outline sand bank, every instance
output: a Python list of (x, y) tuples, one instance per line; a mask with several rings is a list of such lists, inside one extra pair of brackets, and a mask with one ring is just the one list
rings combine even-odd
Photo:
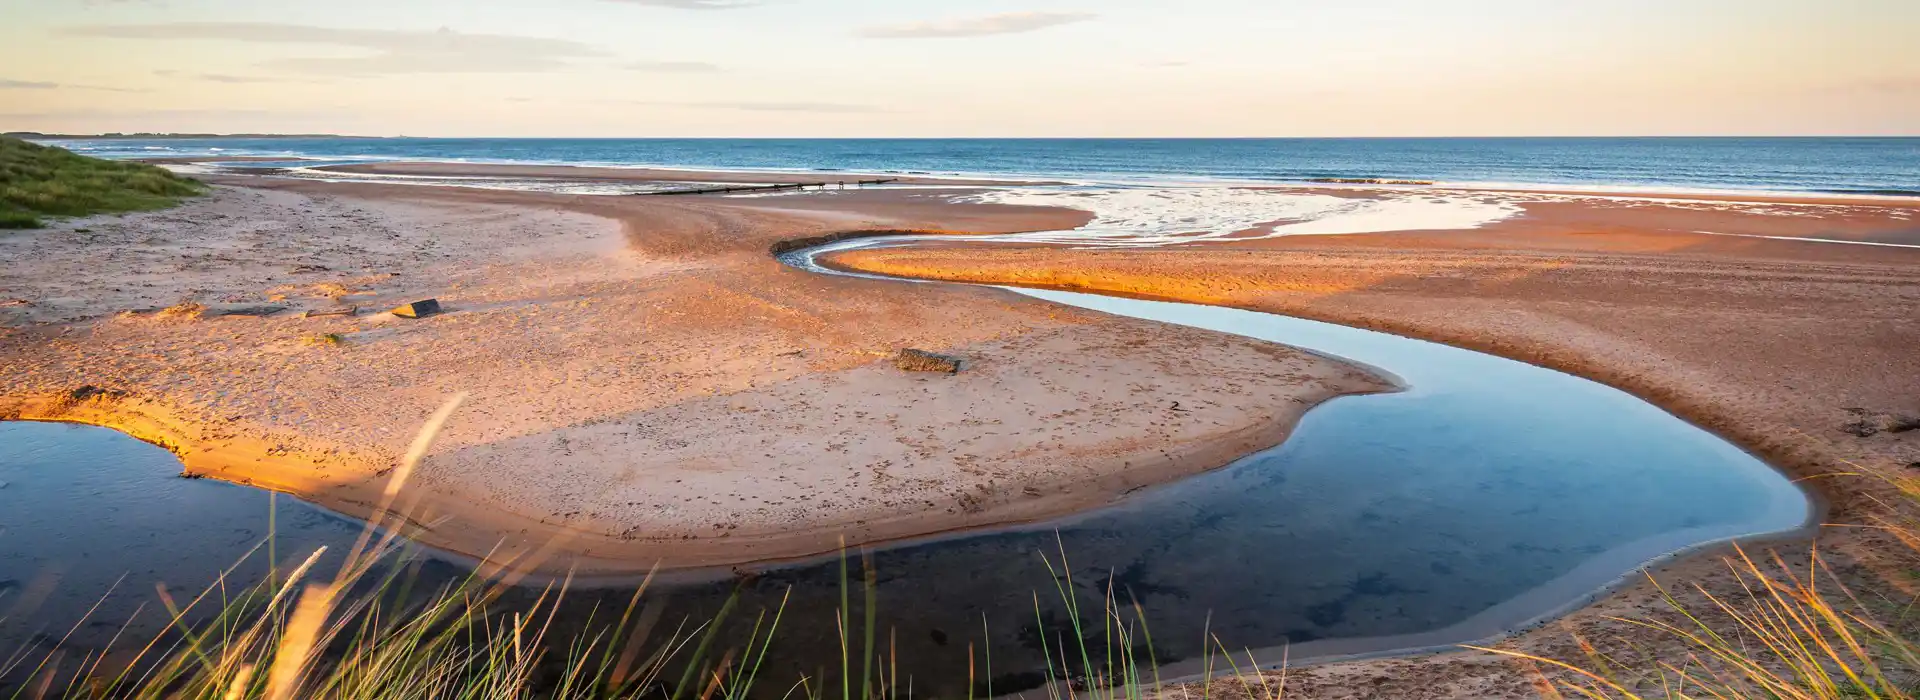
[[(1835, 522), (1863, 522), (1891, 488), (1871, 475), (1901, 476), (1920, 466), (1920, 432), (1863, 431), (1883, 415), (1920, 414), (1920, 250), (1700, 234), (1696, 231), (1904, 243), (1920, 238), (1919, 203), (1853, 200), (1730, 202), (1720, 198), (1497, 195), (1522, 209), (1510, 218), (1475, 229), (1191, 242), (1144, 249), (1095, 249), (953, 240), (835, 254), (831, 262), (846, 268), (915, 277), (1099, 291), (1240, 307), (1378, 329), (1475, 349), (1567, 371), (1620, 387), (1727, 436), (1796, 476), (1831, 500)], [(1427, 658), (1379, 660), (1296, 669), (1288, 677), (1288, 694), (1302, 697), (1535, 698), (1526, 669), (1488, 654), (1454, 654)], [(1529, 653), (1585, 663), (1571, 628), (1619, 659), (1675, 659), (1686, 654), (1671, 638), (1612, 618), (1675, 619), (1652, 586), (1642, 584), (1615, 593), (1558, 623), (1510, 642)], [(1818, 545), (1851, 585), (1886, 585), (1876, 568), (1900, 547), (1867, 530), (1825, 530)], [(1695, 586), (1735, 599), (1742, 593), (1715, 556), (1696, 556), (1660, 569), (1659, 579), (1689, 603), (1705, 602)], [(1787, 547), (1788, 558), (1805, 558), (1804, 548)]]
[[(1306, 409), (1333, 396), (1387, 388), (1357, 368), (1264, 342), (1067, 309), (995, 290), (828, 278), (784, 268), (766, 252), (778, 240), (862, 229), (1017, 231), (1079, 226), (1086, 214), (1055, 209), (963, 204), (896, 191), (750, 200), (599, 197), (233, 177), (211, 196), (170, 211), (64, 222), (54, 229), (1, 236), (0, 416), (111, 425), (176, 450), (191, 473), (290, 492), (349, 514), (362, 515), (418, 424), (451, 393), (473, 394), (408, 489), (424, 542), (466, 553), (507, 558), (548, 547), (541, 570), (601, 575), (801, 557), (856, 544), (1039, 519), (1108, 502), (1131, 489), (1210, 469), (1279, 442)], [(965, 356), (960, 375), (905, 374), (886, 360), (902, 346)], [(448, 313), (415, 322), (376, 312), (425, 296), (438, 298)], [(302, 312), (359, 305), (360, 315), (304, 317)]]

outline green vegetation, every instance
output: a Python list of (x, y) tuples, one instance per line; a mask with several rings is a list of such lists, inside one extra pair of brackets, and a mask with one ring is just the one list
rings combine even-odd
[(18, 229), (37, 228), (42, 225), (37, 215), (25, 211), (18, 211), (7, 208), (0, 208), (0, 229)]
[(89, 158), (58, 148), (43, 146), (12, 138), (0, 137), (0, 229), (40, 228), (42, 216), (77, 216), (158, 209), (176, 205), (180, 199), (204, 193), (204, 185), (151, 165)]

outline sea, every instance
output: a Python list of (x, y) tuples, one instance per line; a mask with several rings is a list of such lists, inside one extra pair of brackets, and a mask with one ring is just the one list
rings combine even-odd
[(1101, 182), (1294, 183), (1377, 180), (1477, 187), (1546, 186), (1607, 190), (1808, 193), (1847, 195), (1920, 196), (1920, 137), (1402, 138), (1094, 139), (644, 139), (275, 137), (271, 138), (116, 138), (50, 141), (83, 154), (112, 158), (214, 156), (283, 157), (310, 165), (409, 160), (742, 170), (980, 176)]

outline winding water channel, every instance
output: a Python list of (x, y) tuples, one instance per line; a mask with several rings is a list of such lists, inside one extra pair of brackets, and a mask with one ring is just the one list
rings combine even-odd
[[(1380, 333), (1251, 311), (1053, 291), (1010, 290), (1056, 303), (1271, 340), (1381, 368), (1406, 384), (1403, 393), (1339, 398), (1309, 413), (1286, 443), (1213, 472), (1138, 493), (1104, 509), (1025, 527), (890, 547), (873, 554), (879, 628), (923, 697), (965, 697), (968, 644), (991, 649), (996, 694), (1039, 685), (1044, 647), (1057, 649), (1067, 616), (1057, 586), (1063, 552), (1081, 605), (1097, 608), (1109, 590), (1146, 611), (1157, 655), (1170, 665), (1197, 656), (1206, 633), (1233, 648), (1254, 648), (1262, 662), (1304, 659), (1427, 648), (1488, 638), (1558, 615), (1652, 561), (1704, 545), (1804, 529), (1817, 511), (1804, 493), (1775, 470), (1722, 439), (1623, 392), (1563, 373), (1471, 351)], [(51, 646), (107, 590), (114, 590), (93, 620), (72, 632), (67, 648), (98, 649), (152, 592), (154, 583), (195, 590), (267, 536), (270, 496), (236, 485), (179, 479), (170, 454), (107, 429), (0, 422), (0, 640), (0, 659), (19, 645)], [(834, 562), (776, 570), (738, 585), (741, 605), (722, 628), (743, 636), (755, 613), (792, 595), (764, 676), (776, 696), (798, 676), (830, 679), (839, 665), (840, 566)], [(275, 559), (298, 559), (317, 544), (348, 544), (359, 525), (281, 496), (274, 512)], [(736, 581), (661, 587), (647, 594), (669, 622), (707, 619), (736, 588)], [(632, 590), (573, 592), (561, 618), (582, 621), (594, 606), (624, 605)], [(428, 583), (458, 578), (461, 568), (428, 557), (418, 562)], [(230, 575), (234, 587), (263, 574), (264, 555)], [(810, 261), (820, 248), (787, 255), (788, 263), (826, 273)], [(505, 608), (527, 604), (537, 590), (505, 600)]]

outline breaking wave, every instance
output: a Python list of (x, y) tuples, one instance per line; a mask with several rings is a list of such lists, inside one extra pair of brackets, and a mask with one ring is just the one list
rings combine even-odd
[(1227, 239), (1244, 240), (1303, 235), (1328, 235), (1404, 231), (1473, 229), (1513, 217), (1522, 211), (1517, 203), (1501, 197), (1468, 193), (1390, 192), (1364, 197), (1227, 187), (1172, 187), (1168, 188), (1037, 188), (998, 190), (969, 197), (970, 201), (1014, 205), (1065, 207), (1093, 212), (1095, 219), (1079, 229), (996, 236), (999, 241), (1055, 243), (1097, 247), (1148, 247)]

